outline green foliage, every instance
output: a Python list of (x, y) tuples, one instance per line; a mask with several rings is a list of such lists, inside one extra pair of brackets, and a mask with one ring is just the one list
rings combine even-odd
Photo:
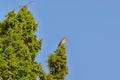
[(49, 80), (64, 80), (66, 75), (67, 73), (68, 75), (68, 67), (66, 66), (67, 62), (66, 49), (67, 48), (63, 45), (60, 46), (58, 46), (58, 47), (54, 52), (53, 54), (50, 54), (49, 58), (48, 56), (48, 60), (49, 74), (51, 75), (48, 75), (52, 77), (53, 78)]
[(66, 65), (67, 63), (66, 48), (64, 44), (58, 47), (54, 52), (55, 53), (50, 54), (48, 58), (48, 63), (49, 73), (46, 73), (42, 68), (41, 64), (37, 62), (35, 62), (35, 58), (38, 53), (39, 50), (41, 50), (41, 46), (42, 40), (38, 40), (36, 36), (34, 34), (36, 30), (38, 25), (37, 25), (31, 12), (28, 10), (26, 5), (24, 6), (22, 6), (18, 12), (17, 14), (15, 11), (15, 10), (10, 11), (2, 22), (0, 22), (0, 80), (36, 80), (37, 76), (38, 78), (39, 76), (40, 80), (64, 80), (66, 75), (68, 74), (68, 68)]
[(1, 23), (0, 21), (0, 80), (36, 80), (37, 77), (39, 72), (41, 69), (41, 65), (39, 63), (35, 62), (34, 63), (35, 57), (40, 49), (41, 49), (41, 40), (37, 40), (36, 35), (35, 37), (34, 33), (37, 28), (37, 24), (35, 22), (33, 15), (28, 11), (27, 6), (22, 6), (17, 14), (14, 10), (8, 13), (6, 16), (5, 21), (4, 19)]
[(58, 48), (53, 52), (55, 53), (50, 54), (48, 57), (48, 63), (49, 73), (45, 73), (45, 71), (41, 71), (39, 75), (40, 79), (41, 80), (65, 80), (65, 76), (68, 74), (67, 59), (66, 52), (66, 48), (64, 44), (60, 46), (58, 46)]

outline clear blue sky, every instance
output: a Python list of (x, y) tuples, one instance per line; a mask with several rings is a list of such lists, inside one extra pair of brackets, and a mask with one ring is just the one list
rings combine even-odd
[[(39, 25), (38, 30), (36, 33), (40, 39), (43, 38), (43, 42), (42, 49), (36, 59), (37, 61), (42, 62), (43, 65), (45, 70), (47, 70), (45, 60), (47, 60), (47, 55), (55, 50), (60, 39), (65, 36), (68, 38), (68, 41), (66, 42), (68, 59), (69, 73), (67, 77), (66, 76), (66, 80), (120, 80), (120, 0), (35, 0), (37, 1), (29, 5), (29, 9), (33, 14), (34, 15), (36, 20)], [(19, 5), (22, 5), (29, 2), (29, 0), (9, 0), (11, 1), (5, 0), (1, 0), (0, 5), (0, 20), (3, 20), (6, 13)]]

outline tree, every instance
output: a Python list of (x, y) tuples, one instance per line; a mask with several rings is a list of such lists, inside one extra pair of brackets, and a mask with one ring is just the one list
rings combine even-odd
[(54, 54), (50, 54), (50, 55), (48, 58), (48, 63), (49, 73), (47, 73), (43, 70), (42, 69), (41, 63), (35, 62), (35, 58), (38, 53), (39, 49), (40, 51), (41, 49), (42, 40), (38, 40), (36, 35), (33, 33), (37, 30), (38, 24), (36, 24), (35, 20), (31, 12), (27, 9), (27, 5), (23, 6), (22, 6), (18, 12), (17, 14), (15, 11), (15, 10), (10, 11), (5, 17), (5, 19), (1, 22), (0, 23), (0, 80), (36, 80), (36, 79), (39, 75), (40, 80), (63, 80), (65, 79), (65, 75), (68, 73), (68, 69), (66, 65), (67, 61), (67, 57), (65, 54), (66, 52), (66, 48), (64, 44), (59, 46), (58, 47), (54, 52)]

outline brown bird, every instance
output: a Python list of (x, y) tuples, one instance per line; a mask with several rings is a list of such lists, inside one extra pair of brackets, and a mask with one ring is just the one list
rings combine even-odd
[(65, 37), (64, 36), (60, 42), (59, 42), (58, 46), (61, 46), (62, 45), (66, 42), (67, 38)]

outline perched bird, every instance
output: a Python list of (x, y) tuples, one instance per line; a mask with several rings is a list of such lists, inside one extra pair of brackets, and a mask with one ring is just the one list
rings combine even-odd
[(64, 36), (60, 42), (59, 42), (58, 46), (61, 46), (62, 45), (66, 42), (67, 38), (65, 37)]

